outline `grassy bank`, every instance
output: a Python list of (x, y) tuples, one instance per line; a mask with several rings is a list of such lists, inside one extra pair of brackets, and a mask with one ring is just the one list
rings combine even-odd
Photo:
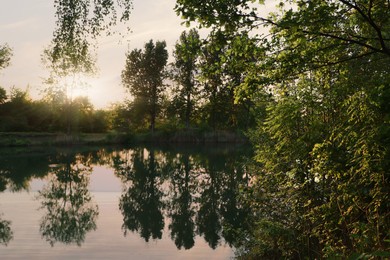
[(243, 134), (221, 130), (216, 131), (183, 130), (170, 132), (164, 131), (157, 131), (153, 134), (149, 132), (133, 134), (125, 133), (82, 133), (69, 135), (61, 133), (46, 133), (24, 132), (12, 132), (0, 133), (0, 146), (4, 147), (21, 146), (46, 146), (73, 145), (87, 145), (110, 144), (152, 143), (170, 143), (195, 144), (232, 143), (246, 143), (247, 139)]
[(45, 133), (23, 132), (13, 132), (9, 133), (0, 133), (0, 146), (40, 146), (45, 145), (49, 146), (64, 145), (79, 145), (102, 144), (116, 144), (126, 142), (126, 134), (99, 133), (95, 134), (87, 133), (89, 134), (75, 134), (69, 135), (61, 133)]

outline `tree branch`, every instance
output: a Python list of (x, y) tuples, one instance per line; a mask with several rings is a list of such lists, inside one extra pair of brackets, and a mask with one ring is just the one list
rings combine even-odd
[[(366, 15), (363, 11), (357, 4), (355, 5), (345, 0), (338, 0), (353, 9), (357, 11), (370, 25), (376, 32), (377, 36), (378, 34), (378, 39), (382, 48), (380, 52), (390, 56), (390, 49), (387, 47), (380, 28), (373, 20), (371, 16), (372, 2), (371, 0), (370, 3), (370, 7), (369, 5), (368, 15)], [(366, 45), (367, 48), (370, 45)], [(354, 42), (357, 43), (359, 42)]]

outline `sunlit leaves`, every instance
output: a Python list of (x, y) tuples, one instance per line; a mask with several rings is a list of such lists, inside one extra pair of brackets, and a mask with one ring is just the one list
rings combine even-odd
[(256, 7), (251, 2), (257, 2), (262, 4), (265, 1), (239, 0), (231, 1), (227, 0), (221, 1), (185, 0), (176, 1), (175, 11), (185, 19), (187, 20), (187, 25), (195, 21), (199, 22), (201, 26), (210, 27), (217, 27), (225, 29), (227, 31), (234, 31), (243, 27), (249, 26), (255, 22), (257, 18), (256, 13)]
[[(242, 81), (235, 93), (237, 100), (244, 100), (248, 94), (259, 98), (261, 92), (271, 94), (266, 103), (258, 102), (268, 107), (258, 118), (259, 125), (252, 137), (257, 147), (257, 160), (261, 163), (256, 188), (265, 191), (252, 198), (260, 204), (259, 214), (260, 224), (252, 252), (259, 250), (262, 244), (267, 246), (257, 257), (281, 257), (292, 258), (295, 254), (292, 248), (297, 247), (299, 252), (309, 258), (346, 256), (355, 250), (359, 252), (388, 249), (389, 244), (385, 242), (389, 204), (385, 202), (387, 198), (389, 178), (387, 171), (389, 164), (389, 140), (385, 135), (389, 133), (389, 83), (390, 15), (389, 2), (381, 0), (365, 1), (290, 1), (279, 4), (278, 10), (265, 17), (254, 8), (257, 1), (211, 1), (205, 3), (189, 0), (177, 1), (176, 11), (184, 16), (187, 22), (196, 21), (203, 26), (216, 28), (209, 38), (215, 40), (223, 39), (232, 44), (227, 48), (222, 44), (215, 44), (214, 54), (221, 52), (230, 54), (222, 59), (220, 54), (213, 56), (221, 59), (207, 59), (205, 71), (214, 76), (225, 72), (222, 68), (242, 68)], [(252, 48), (249, 41), (228, 40), (233, 27), (238, 32), (248, 32), (255, 45), (262, 48)], [(280, 244), (284, 237), (276, 230), (290, 230), (306, 235), (296, 237), (294, 243)], [(240, 55), (253, 54), (254, 63), (238, 63)], [(270, 35), (259, 36), (260, 25), (266, 25)], [(278, 246), (284, 249), (273, 248), (272, 240), (278, 236)], [(289, 221), (279, 225), (285, 220), (282, 213), (288, 213)], [(280, 206), (278, 210), (270, 207), (276, 201)]]
[(94, 63), (93, 52), (94, 40), (104, 31), (108, 32), (119, 21), (128, 21), (132, 6), (132, 1), (128, 0), (93, 0), (54, 0), (54, 6), (56, 9), (56, 26), (51, 45), (45, 51), (44, 58), (49, 66), (58, 74), (62, 76), (71, 75), (75, 73), (90, 73), (94, 71)]

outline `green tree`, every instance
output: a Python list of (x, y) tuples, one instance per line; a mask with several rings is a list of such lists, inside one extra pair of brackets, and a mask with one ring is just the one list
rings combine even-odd
[(54, 0), (56, 23), (51, 44), (44, 51), (42, 59), (45, 65), (50, 69), (51, 75), (46, 81), (48, 88), (55, 88), (65, 93), (66, 101), (66, 108), (67, 134), (71, 132), (72, 93), (75, 88), (80, 87), (80, 75), (90, 75), (96, 72), (95, 63), (95, 41), (105, 30), (108, 34), (112, 31), (109, 29), (116, 25), (118, 21), (124, 22), (128, 20), (132, 7), (132, 1), (128, 0), (107, 1), (103, 0), (92, 1), (88, 0)]
[(9, 101), (1, 105), (0, 114), (1, 119), (2, 117), (1, 123), (1, 127), (3, 131), (28, 131), (29, 129), (28, 124), (29, 126), (29, 117), (32, 112), (32, 101), (29, 95), (28, 90), (23, 91), (23, 90), (16, 88), (12, 88), (9, 96)]
[[(280, 2), (277, 11), (266, 16), (261, 14), (263, 1), (254, 1), (258, 3), (253, 5), (251, 0), (239, 1), (217, 1), (205, 4), (200, 0), (178, 0), (175, 8), (176, 12), (184, 17), (188, 22), (197, 21), (203, 26), (220, 29), (226, 34), (239, 30), (249, 32), (261, 43), (270, 48), (268, 54), (273, 54), (265, 69), (269, 71), (277, 68), (283, 70), (275, 76), (280, 80), (312, 68), (316, 68), (375, 54), (390, 56), (390, 40), (388, 35), (390, 19), (389, 3), (383, 0), (357, 1), (342, 0), (338, 1), (292, 1)], [(340, 51), (339, 56), (325, 59), (323, 54), (336, 49)], [(283, 44), (287, 41), (295, 43), (291, 46)], [(268, 32), (264, 33), (264, 25)], [(278, 62), (274, 62), (276, 57)]]
[[(229, 109), (226, 109), (225, 102), (229, 98), (225, 95), (229, 95), (228, 91), (225, 87), (224, 89), (222, 72), (220, 67), (222, 54), (224, 45), (219, 41), (223, 41), (223, 35), (217, 32), (217, 33), (210, 35), (210, 41), (202, 47), (202, 54), (200, 63), (201, 71), (200, 80), (202, 81), (204, 97), (206, 101), (203, 107), (203, 116), (208, 124), (214, 128), (212, 129), (221, 128), (226, 125)], [(215, 47), (217, 46), (221, 46), (223, 47)]]
[[(51, 45), (45, 51), (46, 58), (50, 62), (52, 69), (56, 71), (57, 75), (64, 76), (71, 75), (75, 73), (89, 73), (93, 67), (94, 63), (92, 58), (91, 48), (93, 44), (92, 40), (101, 35), (102, 32), (117, 24), (118, 21), (128, 21), (132, 7), (132, 1), (128, 0), (107, 1), (103, 0), (92, 1), (86, 0), (55, 0), (54, 3), (56, 20), (56, 24)], [(118, 8), (121, 12), (118, 16)]]
[(196, 29), (192, 29), (187, 33), (185, 30), (181, 35), (179, 41), (176, 43), (173, 55), (174, 55), (175, 60), (173, 64), (175, 68), (174, 79), (180, 86), (179, 91), (174, 93), (174, 101), (184, 104), (184, 120), (186, 128), (190, 128), (191, 117), (195, 108), (195, 102), (194, 98), (199, 92), (196, 80), (197, 68), (201, 47), (201, 42), (199, 34)]
[[(246, 66), (243, 82), (236, 93), (236, 98), (246, 98), (248, 94), (263, 92), (271, 94), (265, 113), (261, 113), (252, 139), (257, 148), (256, 160), (261, 163), (251, 199), (257, 207), (258, 227), (254, 230), (249, 252), (254, 253), (254, 257), (282, 258), (298, 258), (345, 257), (357, 254), (373, 256), (385, 255), (384, 251), (389, 251), (388, 217), (389, 157), (389, 90), (390, 39), (388, 33), (390, 28), (389, 1), (296, 1), (280, 2), (278, 10), (267, 17), (261, 16), (258, 7), (250, 1), (214, 1), (207, 4), (196, 0), (177, 1), (176, 10), (189, 21), (198, 21), (201, 25), (216, 28), (226, 37), (233, 31), (247, 32), (259, 47), (259, 52), (254, 52), (255, 66)], [(269, 35), (259, 33), (265, 24)], [(277, 201), (278, 208), (272, 207)]]
[[(204, 109), (210, 125), (216, 128), (239, 128), (244, 129), (254, 124), (253, 113), (253, 101), (251, 96), (240, 90), (239, 86), (251, 85), (256, 81), (248, 77), (249, 69), (258, 64), (259, 55), (262, 53), (257, 46), (256, 41), (252, 39), (245, 33), (238, 32), (225, 34), (222, 30), (214, 30), (208, 37), (208, 42), (203, 46), (200, 69), (200, 80), (203, 85), (205, 98), (209, 101), (205, 105)], [(235, 98), (240, 93), (241, 99)]]
[(122, 72), (122, 83), (134, 97), (134, 102), (143, 104), (150, 121), (150, 128), (153, 134), (155, 127), (156, 116), (157, 117), (162, 99), (163, 89), (164, 85), (163, 82), (166, 77), (165, 68), (167, 63), (168, 55), (165, 41), (157, 41), (156, 44), (151, 40), (145, 44), (143, 52), (141, 49), (135, 49), (127, 54), (125, 69)]

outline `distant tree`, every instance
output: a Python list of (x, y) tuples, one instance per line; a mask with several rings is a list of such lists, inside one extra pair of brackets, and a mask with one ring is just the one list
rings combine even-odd
[(6, 90), (4, 88), (0, 87), (0, 104), (2, 104), (6, 101), (7, 97)]
[(0, 45), (0, 70), (8, 66), (9, 65), (12, 54), (12, 51), (10, 47), (6, 44), (4, 45)]
[(134, 97), (134, 103), (143, 104), (145, 111), (150, 117), (150, 129), (154, 133), (156, 117), (157, 117), (162, 99), (163, 88), (164, 86), (163, 82), (166, 77), (165, 69), (168, 58), (168, 53), (166, 49), (166, 41), (157, 41), (155, 45), (151, 39), (149, 42), (145, 44), (143, 52), (141, 49), (135, 49), (127, 54), (125, 69), (122, 72), (122, 83)]
[(175, 60), (173, 64), (175, 68), (175, 71), (173, 77), (176, 82), (179, 83), (179, 91), (174, 94), (177, 101), (184, 104), (185, 109), (185, 124), (187, 129), (190, 125), (191, 116), (194, 109), (194, 102), (193, 97), (197, 94), (196, 81), (195, 76), (196, 76), (198, 61), (200, 54), (201, 46), (201, 42), (199, 34), (194, 28), (188, 32), (183, 31), (178, 42), (176, 43), (175, 48), (173, 53)]
[(20, 89), (16, 88), (12, 88), (10, 92), (9, 99), (8, 101), (1, 105), (0, 114), (0, 129), (3, 131), (24, 131), (28, 130), (28, 118), (32, 111), (31, 106), (32, 102), (30, 98), (27, 90), (24, 91)]

